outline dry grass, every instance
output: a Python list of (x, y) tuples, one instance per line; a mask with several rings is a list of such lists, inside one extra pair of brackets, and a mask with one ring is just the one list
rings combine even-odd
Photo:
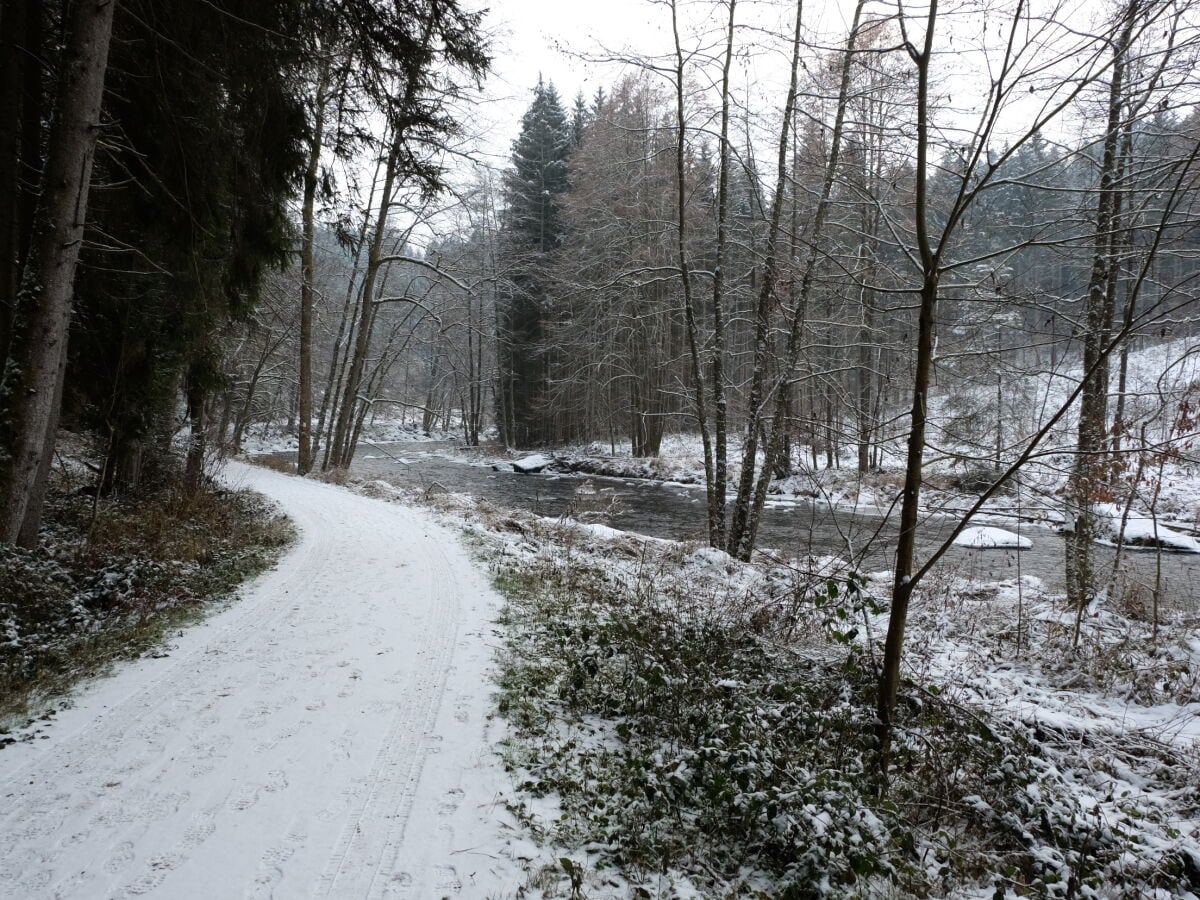
[(165, 492), (136, 500), (102, 500), (92, 520), (92, 498), (76, 493), (52, 493), (41, 547), (33, 551), (5, 548), (0, 563), (0, 631), (7, 638), (0, 650), (0, 723), (17, 721), (50, 705), (77, 681), (101, 672), (114, 661), (153, 651), (170, 631), (199, 616), (230, 595), (245, 580), (269, 567), (295, 535), (291, 523), (257, 494), (219, 490), (188, 496)]
[(296, 464), (292, 459), (273, 454), (262, 454), (250, 458), (251, 463), (262, 467), (287, 474), (296, 474)]

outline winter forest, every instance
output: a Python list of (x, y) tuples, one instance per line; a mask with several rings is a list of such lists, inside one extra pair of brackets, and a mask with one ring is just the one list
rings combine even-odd
[(1200, 898), (1200, 140), (1200, 5), (1188, 0), (613, 0), (613, 8), (525, 0), (0, 0), (0, 797), (0, 897), (713, 897)]

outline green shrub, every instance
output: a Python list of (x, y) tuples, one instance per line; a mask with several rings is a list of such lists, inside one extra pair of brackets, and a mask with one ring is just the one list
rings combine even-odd
[[(681, 579), (664, 578), (652, 564), (631, 575), (603, 558), (555, 553), (505, 562), (498, 581), (508, 596), (508, 640), (502, 662), (500, 706), (514, 728), (506, 755), (522, 789), (531, 797), (555, 797), (564, 814), (547, 836), (563, 846), (593, 850), (598, 867), (616, 867), (636, 885), (670, 873), (685, 875), (710, 896), (942, 896), (958, 887), (1041, 896), (1075, 896), (1109, 878), (1127, 840), (1119, 828), (1084, 817), (1055, 765), (1021, 727), (951, 703), (935, 690), (910, 689), (899, 715), (887, 784), (878, 774), (874, 673), (868, 652), (847, 627), (865, 602), (855, 581), (817, 585), (804, 608), (744, 603), (719, 606)], [(801, 616), (822, 623), (827, 641), (781, 642), (778, 635), (811, 632), (783, 616)]]

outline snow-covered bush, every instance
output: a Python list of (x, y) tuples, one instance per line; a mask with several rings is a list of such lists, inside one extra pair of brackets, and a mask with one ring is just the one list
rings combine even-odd
[(39, 657), (47, 647), (63, 644), (74, 636), (88, 631), (95, 618), (76, 595), (71, 574), (57, 562), (38, 553), (0, 543), (0, 684), (36, 675)]
[(1097, 896), (1123, 852), (1124, 833), (1087, 817), (1054, 763), (1028, 729), (953, 702), (935, 687), (909, 689), (892, 750), (891, 777), (886, 786), (878, 771), (874, 673), (868, 653), (851, 628), (868, 602), (857, 580), (819, 581), (796, 602), (754, 601), (772, 579), (744, 577), (742, 589), (724, 603), (702, 593), (676, 548), (645, 547), (637, 560), (576, 550), (505, 556), (498, 575), (510, 599), (500, 707), (515, 728), (507, 757), (528, 797), (553, 798), (562, 818), (541, 824), (555, 842), (596, 853), (596, 866), (616, 866), (636, 884), (667, 871), (692, 882), (706, 896), (740, 896), (754, 889), (771, 896), (943, 896), (967, 889), (1006, 892), (1010, 887), (1037, 896)]

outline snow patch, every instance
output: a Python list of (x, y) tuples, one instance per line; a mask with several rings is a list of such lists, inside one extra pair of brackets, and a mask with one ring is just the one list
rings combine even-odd
[(976, 526), (965, 528), (953, 541), (953, 545), (977, 549), (1030, 549), (1034, 544), (1030, 539), (1001, 528), (986, 526)]
[(552, 459), (541, 454), (536, 454), (517, 460), (511, 461), (510, 464), (514, 471), (523, 474), (532, 474), (540, 472), (553, 462)]

